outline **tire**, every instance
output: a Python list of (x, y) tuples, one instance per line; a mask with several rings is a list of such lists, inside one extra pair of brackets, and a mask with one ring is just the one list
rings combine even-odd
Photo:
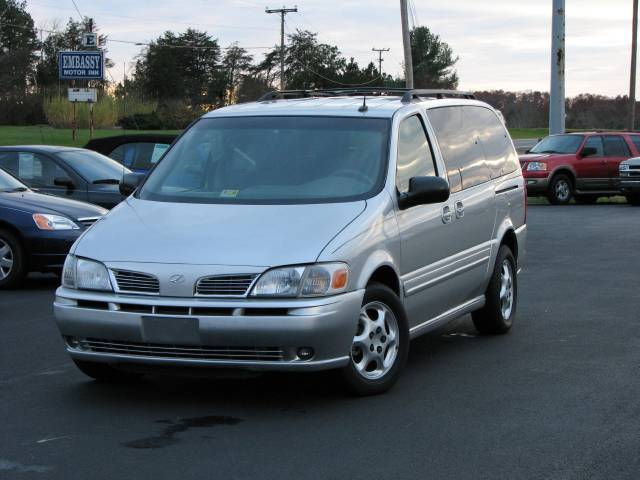
[(640, 206), (640, 194), (626, 194), (626, 199), (629, 204), (633, 206)]
[(0, 228), (0, 289), (14, 287), (20, 284), (24, 279), (27, 273), (27, 265), (25, 251), (16, 235), (9, 230)]
[[(366, 288), (356, 334), (351, 348), (349, 365), (343, 368), (340, 372), (348, 390), (357, 395), (363, 396), (379, 394), (389, 390), (399, 378), (407, 359), (409, 350), (409, 329), (405, 310), (397, 295), (387, 286), (373, 282)], [(384, 322), (379, 316), (384, 311)]]
[(126, 382), (138, 379), (143, 375), (134, 373), (121, 371), (112, 367), (108, 364), (105, 363), (91, 362), (73, 359), (76, 366), (83, 374), (96, 380), (102, 382), (116, 383), (119, 382)]
[(554, 205), (565, 205), (571, 202), (573, 194), (573, 185), (571, 180), (566, 174), (556, 174), (551, 181), (547, 193), (547, 197), (550, 203)]
[[(505, 334), (510, 330), (516, 314), (517, 300), (517, 266), (512, 252), (506, 245), (502, 245), (499, 250), (491, 279), (485, 294), (486, 300), (485, 306), (481, 309), (472, 313), (472, 321), (480, 334)], [(507, 301), (509, 306), (507, 309)]]
[(599, 197), (598, 196), (590, 195), (575, 195), (575, 199), (577, 203), (582, 204), (589, 205), (598, 203), (597, 202)]

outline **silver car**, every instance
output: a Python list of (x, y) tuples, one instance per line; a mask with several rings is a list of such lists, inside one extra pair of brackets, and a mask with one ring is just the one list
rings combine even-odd
[(516, 314), (518, 270), (524, 254), (526, 210), (524, 183), (515, 148), (496, 110), (464, 93), (433, 91), (300, 92), (301, 99), (275, 93), (257, 102), (223, 108), (205, 115), (182, 135), (143, 182), (130, 173), (120, 188), (133, 194), (92, 227), (76, 242), (65, 264), (61, 286), (55, 294), (55, 314), (69, 354), (83, 372), (97, 379), (114, 379), (160, 367), (212, 367), (300, 371), (337, 369), (352, 390), (362, 395), (383, 392), (395, 383), (406, 361), (411, 339), (470, 312), (478, 332), (497, 335), (509, 331)]
[(623, 161), (619, 165), (619, 187), (622, 193), (626, 196), (627, 202), (634, 206), (640, 206), (640, 156)]

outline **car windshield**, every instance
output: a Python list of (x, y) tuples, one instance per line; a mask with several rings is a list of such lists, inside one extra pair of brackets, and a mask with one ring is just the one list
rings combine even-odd
[(28, 187), (12, 176), (4, 171), (5, 170), (0, 169), (0, 192), (24, 191), (28, 189)]
[(546, 137), (530, 150), (530, 153), (536, 153), (540, 154), (545, 153), (568, 154), (572, 154), (576, 153), (584, 138), (582, 135), (555, 135)]
[(274, 203), (317, 203), (350, 201), (367, 198), (382, 188), (388, 148), (389, 120), (373, 118), (262, 116), (261, 117), (205, 118), (191, 127), (158, 164), (137, 194), (140, 199), (172, 202), (265, 204)]
[(112, 159), (99, 153), (88, 150), (70, 150), (59, 152), (56, 155), (60, 158), (85, 179), (89, 183), (101, 182), (117, 184), (125, 173), (131, 173), (129, 169)]

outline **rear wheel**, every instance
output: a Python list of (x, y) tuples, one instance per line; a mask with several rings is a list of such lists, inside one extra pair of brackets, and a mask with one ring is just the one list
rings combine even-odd
[(124, 382), (134, 380), (143, 376), (135, 373), (121, 371), (112, 367), (108, 364), (105, 363), (91, 362), (73, 359), (74, 363), (79, 370), (86, 375), (98, 381), (107, 382)]
[(569, 203), (573, 195), (573, 185), (571, 180), (567, 175), (561, 174), (553, 176), (547, 192), (547, 197), (550, 203), (557, 205), (565, 205)]
[(486, 302), (482, 309), (472, 313), (472, 320), (477, 330), (482, 334), (503, 334), (508, 332), (512, 326), (516, 312), (517, 302), (517, 274), (515, 258), (508, 246), (502, 245), (499, 250), (490, 282), (485, 294)]
[(5, 288), (15, 286), (22, 282), (26, 274), (26, 260), (23, 248), (19, 240), (11, 231), (4, 229), (0, 229), (0, 288)]
[(626, 197), (628, 203), (633, 206), (640, 206), (640, 194), (627, 194)]
[(359, 317), (357, 330), (352, 343), (349, 365), (342, 369), (341, 373), (348, 388), (357, 395), (372, 395), (385, 392), (397, 381), (406, 362), (409, 349), (409, 334), (407, 318), (403, 307), (397, 295), (387, 286), (377, 283), (372, 283), (367, 287)]

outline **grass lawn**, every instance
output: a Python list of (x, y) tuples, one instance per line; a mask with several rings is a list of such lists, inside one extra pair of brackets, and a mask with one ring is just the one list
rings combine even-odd
[[(35, 145), (40, 144), (83, 147), (89, 141), (88, 130), (85, 129), (78, 130), (76, 142), (72, 140), (72, 129), (55, 129), (48, 126), (0, 126), (0, 145)], [(94, 138), (104, 137), (124, 134), (126, 132), (121, 129), (110, 129), (106, 130), (94, 130)], [(127, 130), (126, 133), (167, 133), (176, 134), (180, 132), (179, 130), (161, 131), (157, 130), (153, 131), (137, 131)]]

